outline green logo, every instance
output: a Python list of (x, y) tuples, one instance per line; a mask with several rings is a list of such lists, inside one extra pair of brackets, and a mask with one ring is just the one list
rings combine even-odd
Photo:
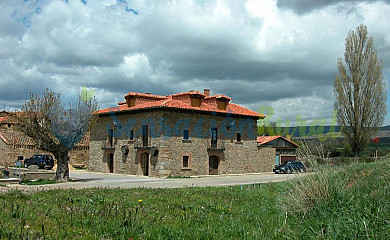
[(81, 96), (82, 101), (86, 102), (85, 103), (92, 99), (95, 93), (95, 90), (92, 90), (88, 91), (88, 90), (84, 85), (82, 88), (80, 98)]

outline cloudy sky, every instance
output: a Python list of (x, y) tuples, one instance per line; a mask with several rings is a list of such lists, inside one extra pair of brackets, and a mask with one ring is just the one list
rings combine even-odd
[[(95, 92), (101, 108), (112, 106), (121, 101), (127, 92), (132, 91), (165, 95), (184, 91), (210, 89), (212, 94), (227, 94), (235, 102), (256, 111), (261, 106), (271, 106), (274, 110), (273, 119), (279, 118), (295, 122), (297, 114), (310, 123), (313, 119), (325, 118), (330, 124), (334, 99), (332, 88), (337, 67), (337, 58), (343, 57), (345, 39), (348, 33), (362, 23), (368, 27), (369, 35), (373, 36), (379, 55), (383, 60), (383, 72), (388, 84), (390, 76), (390, 1), (326, 0), (179, 0), (175, 1), (109, 0), (20, 0), (8, 1), (2, 0), (0, 18), (0, 109), (12, 110), (19, 108), (31, 93), (42, 93), (44, 88), (60, 93), (66, 102), (73, 98), (84, 85)], [(389, 113), (385, 121), (386, 126), (390, 124)]]

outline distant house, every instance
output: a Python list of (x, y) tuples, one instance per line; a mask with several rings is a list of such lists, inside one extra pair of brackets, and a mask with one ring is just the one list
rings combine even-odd
[(124, 97), (126, 101), (118, 103), (116, 107), (103, 109), (98, 112), (99, 119), (91, 131), (90, 148), (90, 169), (98, 172), (120, 173), (149, 176), (188, 175), (209, 175), (239, 173), (270, 172), (273, 167), (275, 148), (258, 148), (256, 140), (257, 126), (257, 120), (265, 116), (231, 102), (231, 98), (225, 95), (210, 95), (206, 88), (204, 92), (192, 91), (163, 96), (144, 93), (129, 92)]
[(9, 112), (5, 111), (0, 111), (0, 129), (9, 128), (11, 128), (14, 123), (9, 116)]
[[(13, 166), (17, 160), (23, 161), (26, 158), (28, 158), (35, 154), (52, 154), (41, 150), (36, 147), (34, 141), (24, 133), (16, 129), (17, 122), (13, 121), (11, 117), (12, 114), (18, 114), (18, 112), (11, 112), (1, 111), (0, 114), (0, 166), (6, 166), (4, 165)], [(69, 160), (71, 165), (79, 165), (88, 166), (89, 158), (89, 133), (84, 138), (71, 149), (69, 153)]]
[(295, 161), (296, 159), (296, 149), (300, 146), (288, 139), (281, 136), (258, 136), (257, 139), (258, 147), (261, 148), (274, 148), (275, 150), (275, 165), (278, 165), (288, 161)]

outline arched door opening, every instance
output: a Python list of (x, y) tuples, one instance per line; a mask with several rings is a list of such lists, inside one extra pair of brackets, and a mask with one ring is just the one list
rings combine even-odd
[(214, 155), (210, 156), (209, 157), (209, 175), (218, 175), (219, 161), (219, 157)]
[(112, 153), (108, 154), (108, 164), (109, 172), (112, 173), (114, 172), (114, 155), (115, 154)]
[(140, 156), (140, 161), (142, 172), (143, 175), (145, 176), (149, 176), (149, 154), (147, 153), (142, 153)]

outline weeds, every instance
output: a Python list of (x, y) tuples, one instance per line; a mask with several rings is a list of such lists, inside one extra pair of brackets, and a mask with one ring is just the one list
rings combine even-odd
[(390, 219), (390, 186), (389, 175), (390, 163), (388, 160), (379, 162), (367, 163), (356, 163), (335, 167), (330, 171), (323, 168), (317, 173), (304, 178), (296, 179), (288, 183), (291, 190), (287, 196), (282, 202), (284, 211), (289, 214), (289, 234), (293, 234), (298, 236), (303, 239), (311, 238), (338, 239), (390, 239), (390, 225), (388, 224)]
[(309, 174), (305, 177), (283, 183), (264, 184), (260, 187), (242, 187), (165, 189), (116, 189), (52, 190), (26, 194), (16, 191), (0, 194), (0, 239), (142, 239), (390, 239), (390, 160), (371, 163), (356, 163), (349, 165), (333, 166), (331, 171), (322, 164), (317, 173)]
[(166, 177), (169, 178), (191, 178), (191, 176), (187, 176), (175, 175), (170, 175)]
[(22, 181), (22, 184), (27, 185), (41, 185), (54, 184), (58, 183), (55, 180), (41, 179), (34, 181), (26, 180), (28, 181)]

